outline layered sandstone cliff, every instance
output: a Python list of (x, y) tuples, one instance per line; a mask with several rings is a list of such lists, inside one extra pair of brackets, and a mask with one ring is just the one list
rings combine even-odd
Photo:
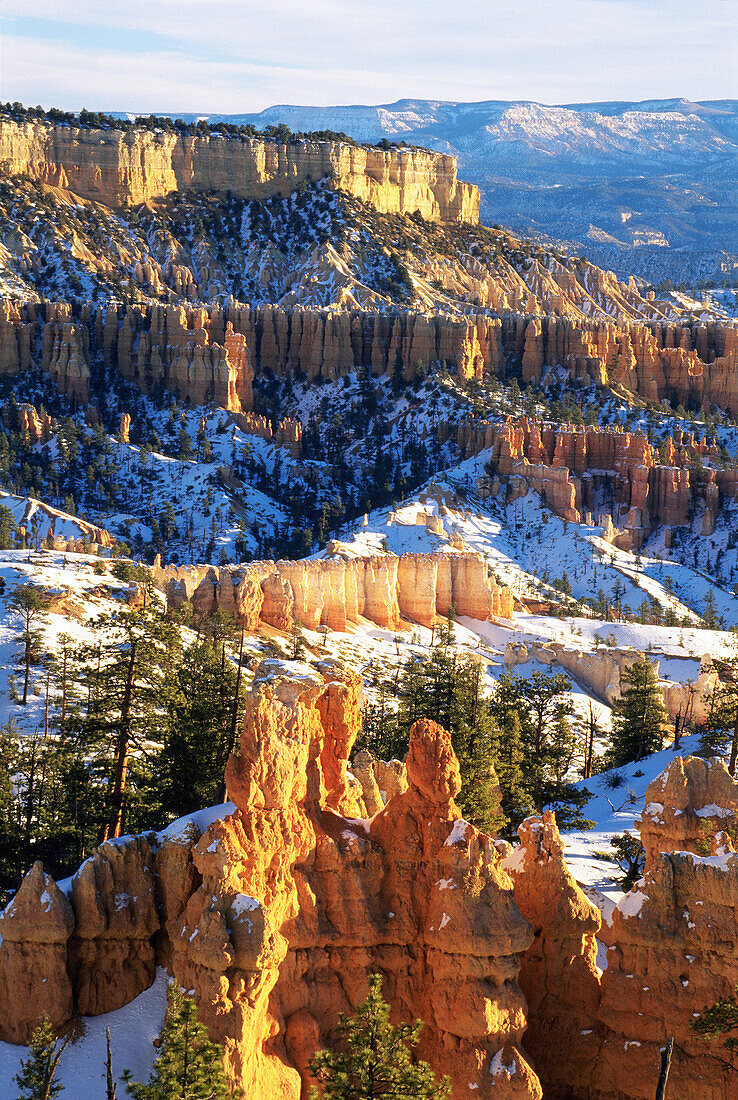
[[(99, 352), (126, 377), (150, 393), (166, 387), (197, 403), (211, 400), (232, 411), (251, 410), (253, 374), (267, 371), (281, 377), (300, 373), (310, 380), (332, 380), (363, 369), (377, 376), (399, 374), (408, 382), (437, 364), (447, 364), (463, 378), (496, 377), (512, 367), (526, 376), (534, 344), (537, 378), (547, 365), (563, 364), (577, 377), (592, 377), (598, 384), (618, 386), (651, 401), (665, 400), (691, 407), (713, 404), (733, 413), (738, 410), (738, 328), (713, 322), (675, 326), (656, 322), (625, 325), (551, 316), (536, 319), (521, 313), (455, 315), (344, 309), (254, 307), (231, 300), (225, 305), (83, 306), (74, 320), (68, 303), (0, 302), (0, 373), (16, 374), (31, 364), (34, 337), (39, 335), (43, 348), (41, 366), (52, 374), (62, 389), (84, 401), (88, 392), (90, 352)], [(465, 427), (458, 441), (465, 451), (483, 448), (487, 426)], [(573, 345), (603, 350), (604, 356), (572, 356)]]
[[(671, 1036), (675, 1042), (669, 1081), (670, 1092), (684, 1100), (727, 1100), (734, 1095), (738, 1071), (738, 1055), (717, 1042), (709, 1043), (699, 1038), (690, 1025), (702, 1009), (733, 995), (738, 978), (738, 858), (724, 829), (735, 824), (738, 787), (720, 762), (678, 758), (649, 788), (649, 798), (660, 797), (661, 811), (651, 802), (642, 826), (649, 864), (644, 877), (613, 911), (606, 970), (603, 974), (598, 1019), (605, 1031), (590, 1092), (575, 1093), (596, 1100), (618, 1100), (622, 1097), (650, 1100), (660, 1050)], [(706, 854), (694, 854), (697, 843)]]
[(387, 629), (400, 629), (403, 619), (430, 627), (452, 610), (457, 614), (483, 620), (513, 617), (513, 594), (510, 588), (499, 586), (489, 574), (481, 554), (468, 553), (384, 555), (361, 558), (337, 555), (328, 559), (246, 563), (242, 566), (153, 566), (153, 577), (174, 607), (188, 601), (197, 615), (207, 615), (219, 610), (235, 615), (248, 630), (256, 630), (260, 621), (289, 632), (295, 620), (313, 631), (321, 626), (340, 631), (365, 619)]
[(328, 179), (338, 188), (387, 213), (412, 213), (418, 210), (427, 220), (447, 222), (478, 221), (479, 189), (457, 180), (455, 157), (421, 150), (365, 148), (342, 142), (297, 142), (284, 145), (246, 137), (229, 138), (218, 134), (185, 136), (170, 132), (140, 129), (130, 132), (84, 129), (38, 122), (21, 124), (3, 118), (0, 122), (0, 172), (5, 175), (29, 177), (112, 207), (149, 203), (174, 191), (229, 191), (253, 200), (291, 193), (299, 183)]
[(529, 819), (520, 826), (521, 846), (504, 862), (514, 882), (516, 903), (535, 931), (534, 940), (522, 959), (520, 982), (529, 1003), (530, 1025), (526, 1039), (547, 1096), (554, 1100), (653, 1100), (663, 1046), (674, 1037), (668, 1093), (683, 1100), (729, 1100), (734, 1094), (738, 1071), (738, 1055), (717, 1042), (706, 1043), (690, 1025), (704, 1008), (733, 994), (738, 977), (738, 857), (724, 828), (735, 826), (738, 788), (721, 762), (677, 757), (663, 775), (650, 784), (642, 828), (648, 863), (644, 878), (622, 899), (608, 919), (606, 965), (601, 973), (594, 958), (601, 917), (577, 886), (563, 860), (563, 847), (552, 815)]
[(588, 899), (575, 881), (564, 860), (564, 847), (552, 811), (545, 811), (542, 817), (528, 818), (518, 829), (520, 847), (503, 863), (514, 883), (516, 905), (534, 929), (534, 940), (522, 959), (520, 982), (529, 1006), (529, 1028), (526, 1034), (526, 1043), (542, 1082), (547, 1100), (569, 1097), (571, 1085), (590, 1072), (597, 1052), (599, 1028), (596, 1023), (600, 994), (596, 938), (601, 922), (600, 912)]
[(452, 1100), (468, 1096), (541, 1100), (540, 1083), (519, 1048), (525, 1025), (525, 1003), (517, 983), (518, 955), (530, 945), (532, 930), (515, 905), (511, 882), (501, 864), (506, 849), (459, 819), (454, 800), (460, 789), (459, 768), (447, 733), (430, 721), (418, 722), (411, 733), (406, 782), (370, 820), (356, 820), (346, 766), (359, 723), (360, 680), (331, 661), (315, 668), (267, 660), (258, 669), (247, 703), (240, 749), (229, 761), (226, 785), (236, 807), (201, 833), (193, 821), (156, 835), (102, 845), (74, 876), (68, 900), (37, 865), (3, 916), (0, 952), (0, 989), (24, 992), (24, 1000), (5, 996), (0, 1035), (13, 1042), (27, 1040), (38, 1007), (59, 1027), (77, 1010), (94, 1015), (121, 1006), (152, 983), (157, 957), (195, 997), (212, 1035), (223, 1044), (228, 1074), (253, 1098), (307, 1099), (310, 1082), (307, 1063), (315, 1049), (332, 1042), (339, 1011), (350, 1012), (366, 993), (369, 973), (379, 972), (395, 1019), (420, 1016), (426, 1024), (418, 1053), (453, 1081)]

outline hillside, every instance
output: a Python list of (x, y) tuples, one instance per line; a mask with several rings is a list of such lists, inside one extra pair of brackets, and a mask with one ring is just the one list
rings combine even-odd
[(693, 103), (682, 100), (553, 105), (524, 102), (494, 102), (464, 103), (404, 100), (377, 106), (316, 107), (281, 105), (232, 119), (259, 125), (283, 123), (295, 129), (331, 128), (344, 131), (360, 141), (407, 140), (457, 156), (462, 174), (480, 187), (482, 222), (499, 223), (542, 240), (565, 242), (567, 247), (625, 278), (632, 273), (650, 283), (735, 283), (738, 277), (736, 145), (738, 131), (735, 101)]

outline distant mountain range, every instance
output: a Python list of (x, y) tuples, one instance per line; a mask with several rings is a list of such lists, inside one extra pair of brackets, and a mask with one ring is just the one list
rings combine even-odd
[(738, 101), (655, 100), (642, 102), (607, 102), (553, 106), (530, 102), (487, 101), (475, 103), (404, 99), (392, 104), (325, 107), (277, 105), (258, 113), (232, 116), (206, 115), (211, 121), (249, 122), (259, 127), (283, 122), (296, 131), (340, 130), (361, 141), (400, 140), (457, 155), (461, 176), (479, 185), (482, 195), (482, 218), (487, 223), (500, 223), (535, 237), (556, 241), (623, 276), (633, 273), (655, 283), (670, 277), (673, 282), (706, 280), (738, 282)]

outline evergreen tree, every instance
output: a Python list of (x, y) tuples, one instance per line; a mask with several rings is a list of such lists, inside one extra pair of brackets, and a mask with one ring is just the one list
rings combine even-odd
[(716, 755), (729, 752), (728, 771), (735, 777), (738, 758), (738, 657), (726, 660), (715, 660), (714, 663), (720, 679), (720, 687), (715, 693), (707, 723), (700, 733), (700, 753), (706, 755)]
[(22, 626), (23, 660), (24, 672), (24, 685), (22, 701), (24, 707), (27, 703), (30, 672), (33, 655), (39, 641), (39, 626), (46, 617), (47, 598), (36, 586), (26, 583), (15, 586), (8, 602), (9, 608), (19, 615)]
[(721, 629), (722, 623), (721, 619), (718, 613), (717, 603), (713, 589), (709, 589), (705, 598), (702, 618), (705, 627), (709, 629), (717, 630)]
[(160, 1034), (161, 1045), (148, 1084), (134, 1082), (128, 1069), (123, 1074), (128, 1093), (137, 1100), (226, 1100), (230, 1097), (242, 1095), (239, 1089), (231, 1093), (223, 1068), (221, 1048), (210, 1040), (206, 1028), (199, 1020), (195, 1001), (185, 995), (176, 981), (168, 987), (166, 1016)]
[(186, 648), (176, 673), (177, 690), (172, 693), (171, 714), (162, 752), (152, 760), (151, 785), (166, 816), (173, 818), (217, 802), (222, 786), (224, 770), (238, 731), (240, 692), (238, 668), (226, 656), (224, 643), (207, 638)]
[(450, 615), (438, 643), (433, 649), (428, 660), (418, 660), (411, 657), (404, 671), (400, 687), (401, 699), (398, 722), (403, 734), (402, 756), (406, 752), (411, 726), (420, 719), (433, 719), (450, 732), (454, 749), (460, 764), (462, 783), (459, 801), (467, 820), (484, 831), (495, 831), (503, 826), (506, 820), (500, 804), (500, 792), (495, 770), (495, 727), (488, 703), (482, 697), (482, 665), (472, 657), (460, 655), (452, 645), (453, 627)]
[(12, 1081), (22, 1090), (17, 1100), (52, 1100), (63, 1091), (63, 1085), (56, 1078), (56, 1073), (61, 1056), (73, 1037), (71, 1032), (63, 1039), (57, 1039), (48, 1017), (43, 1017), (31, 1036), (29, 1057), (21, 1063), (21, 1069)]
[(181, 634), (175, 622), (150, 606), (145, 610), (122, 611), (98, 625), (104, 630), (103, 640), (86, 653), (87, 662), (83, 682), (84, 693), (70, 719), (70, 725), (77, 740), (77, 752), (84, 755), (91, 785), (91, 799), (103, 799), (98, 842), (121, 835), (125, 823), (132, 830), (143, 827), (158, 816), (158, 808), (151, 800), (152, 790), (147, 785), (151, 762), (161, 750), (167, 734), (179, 687), (175, 671), (181, 648)]
[[(501, 778), (504, 808), (515, 826), (529, 812), (541, 813), (545, 807), (553, 808), (562, 825), (587, 826), (579, 811), (589, 798), (588, 792), (573, 788), (568, 779), (575, 755), (577, 739), (571, 724), (571, 706), (565, 695), (572, 684), (566, 675), (535, 673), (529, 678), (503, 676), (498, 679), (491, 706), (500, 733), (496, 748), (496, 765)], [(512, 744), (506, 745), (504, 735), (507, 731), (513, 735)]]
[(16, 537), (18, 530), (12, 511), (6, 505), (0, 505), (0, 550), (5, 550), (12, 549), (16, 543)]
[[(450, 1089), (448, 1077), (438, 1080), (425, 1062), (413, 1063), (411, 1048), (418, 1043), (423, 1024), (418, 1020), (414, 1025), (404, 1024), (394, 1028), (389, 1021), (390, 1010), (381, 993), (381, 977), (375, 973), (370, 979), (369, 995), (351, 1018), (341, 1013), (337, 1030), (343, 1049), (339, 1052), (324, 1050), (317, 1052), (310, 1064), (311, 1070), (321, 1086), (323, 1100), (439, 1100), (448, 1096)], [(319, 1094), (314, 1088), (311, 1093), (312, 1100), (317, 1100)]]
[(608, 756), (612, 766), (617, 767), (633, 761), (639, 761), (649, 754), (660, 750), (663, 742), (663, 727), (668, 717), (663, 701), (663, 697), (653, 665), (644, 657), (621, 675), (626, 685), (621, 698), (613, 708), (611, 747)]
[(734, 994), (716, 1002), (712, 1005), (704, 1008), (699, 1014), (690, 1020), (690, 1025), (701, 1038), (710, 1041), (721, 1040), (725, 1048), (732, 1053), (738, 1053), (738, 1036), (727, 1034), (731, 1032), (738, 1032), (738, 986)]
[(13, 777), (16, 773), (15, 737), (13, 723), (9, 720), (8, 725), (0, 729), (0, 907), (3, 907), (12, 888), (17, 885), (19, 874), (18, 850), (19, 844), (17, 821), (14, 811), (15, 807)]

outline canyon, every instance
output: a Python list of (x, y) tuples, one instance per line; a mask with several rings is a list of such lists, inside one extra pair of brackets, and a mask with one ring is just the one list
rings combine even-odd
[[(260, 663), (248, 693), (240, 742), (225, 771), (230, 804), (176, 823), (162, 832), (108, 842), (96, 850), (62, 891), (37, 863), (1, 916), (0, 987), (8, 1010), (0, 1020), (4, 1040), (25, 1043), (40, 1011), (59, 1028), (77, 1011), (94, 1016), (121, 1007), (151, 985), (157, 965), (165, 966), (195, 997), (212, 1035), (224, 1045), (226, 1073), (251, 1096), (306, 1100), (312, 1082), (308, 1062), (315, 1048), (331, 1041), (340, 1011), (349, 1012), (366, 993), (368, 973), (378, 971), (395, 1018), (419, 1016), (426, 1023), (418, 1054), (453, 1080), (452, 1100), (470, 1093), (521, 1100), (645, 1100), (653, 1095), (661, 1045), (675, 1036), (670, 1082), (682, 1100), (729, 1100), (737, 1055), (704, 1043), (689, 1026), (697, 1010), (732, 991), (737, 979), (735, 930), (738, 901), (738, 860), (725, 829), (735, 821), (738, 787), (718, 760), (676, 759), (649, 788), (641, 829), (649, 856), (645, 875), (604, 920), (566, 866), (555, 818), (550, 811), (522, 822), (517, 847), (481, 833), (458, 815), (459, 770), (448, 733), (429, 720), (415, 723), (405, 766), (382, 764), (361, 753), (354, 777), (349, 761), (360, 723), (361, 679), (332, 658), (309, 665), (272, 659)], [(608, 947), (604, 973), (595, 964), (598, 942)], [(377, 777), (388, 787), (377, 797)]]
[(217, 134), (187, 136), (165, 131), (136, 130), (132, 132), (88, 129), (40, 122), (20, 123), (4, 118), (0, 120), (0, 172), (5, 176), (23, 176), (113, 208), (154, 202), (175, 191), (228, 191), (246, 198), (260, 199), (292, 192), (299, 184), (328, 178), (332, 186), (350, 194), (386, 213), (419, 213), (428, 220), (445, 222), (478, 221), (479, 189), (457, 180), (455, 157), (412, 148), (383, 149), (336, 141), (298, 141), (280, 144), (254, 138), (225, 136)]

